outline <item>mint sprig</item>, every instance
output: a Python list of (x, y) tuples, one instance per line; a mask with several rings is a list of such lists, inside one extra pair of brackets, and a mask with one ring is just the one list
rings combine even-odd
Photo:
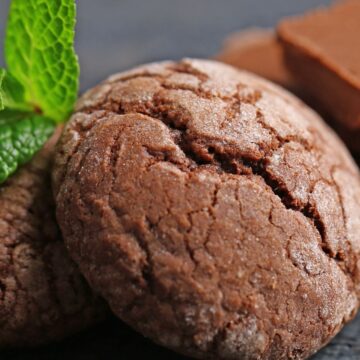
[(54, 127), (54, 122), (48, 118), (39, 115), (28, 113), (24, 113), (14, 110), (5, 110), (0, 113), (0, 182), (5, 181), (17, 168), (30, 160), (37, 151), (41, 148), (48, 138), (53, 133)]
[(72, 112), (78, 91), (79, 67), (74, 47), (76, 8), (75, 0), (12, 0), (8, 20), (5, 43), (5, 57), (7, 69), (0, 69), (0, 182), (4, 181), (9, 176), (21, 165), (30, 160), (35, 153), (40, 149), (54, 130), (55, 124), (65, 121)]

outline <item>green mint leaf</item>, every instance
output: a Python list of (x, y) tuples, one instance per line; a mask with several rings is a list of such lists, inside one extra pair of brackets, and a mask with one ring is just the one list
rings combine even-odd
[(0, 111), (4, 109), (4, 95), (3, 82), (5, 74), (5, 70), (0, 68)]
[(77, 97), (78, 88), (79, 68), (77, 57), (74, 50), (74, 33), (76, 11), (75, 0), (12, 0), (9, 14), (5, 44), (5, 57), (9, 72), (23, 85), (25, 102), (34, 109), (41, 110), (42, 114), (59, 122), (66, 120), (72, 110)]
[(4, 69), (0, 69), (0, 110), (7, 108), (29, 111), (32, 109), (25, 101), (24, 94), (24, 89), (22, 85), (9, 73)]
[(18, 167), (30, 160), (33, 156), (43, 145), (53, 132), (55, 125), (53, 121), (43, 116), (12, 110), (4, 110), (0, 112), (0, 183), (6, 180), (11, 174), (15, 172)]

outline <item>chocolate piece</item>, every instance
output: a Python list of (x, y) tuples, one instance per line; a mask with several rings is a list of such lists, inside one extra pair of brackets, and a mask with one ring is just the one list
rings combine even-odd
[(297, 17), (283, 21), (278, 28), (279, 37), (283, 44), (285, 51), (286, 63), (296, 79), (301, 83), (305, 90), (311, 95), (323, 106), (324, 110), (331, 114), (336, 120), (349, 129), (360, 129), (360, 1), (356, 0), (341, 1), (328, 9), (320, 9), (304, 16)]
[(31, 161), (0, 186), (0, 347), (33, 346), (64, 338), (100, 320), (105, 314), (105, 304), (92, 294), (76, 265), (70, 259), (67, 253), (55, 220), (55, 214), (50, 185), (50, 167), (55, 141), (61, 135), (59, 131)]
[(70, 252), (93, 288), (108, 301), (114, 313), (136, 329), (160, 344), (191, 356), (210, 359), (304, 359), (326, 344), (357, 311), (359, 302), (360, 230), (360, 180), (358, 170), (342, 143), (314, 112), (284, 90), (253, 75), (216, 62), (188, 59), (177, 63), (169, 62), (151, 64), (114, 76), (85, 94), (64, 132), (56, 156), (53, 176), (57, 207), (57, 217)]
[(291, 75), (286, 68), (283, 59), (282, 49), (273, 30), (267, 29), (255, 28), (252, 28), (230, 35), (224, 42), (222, 50), (214, 58), (218, 60), (241, 69), (249, 71), (281, 85), (296, 92), (296, 85)]
[(356, 131), (348, 128), (342, 124), (333, 120), (332, 117), (314, 97), (308, 94), (301, 88), (301, 84), (295, 80), (287, 69), (284, 61), (281, 43), (277, 41), (276, 36), (272, 30), (256, 28), (251, 28), (230, 35), (224, 42), (223, 47), (219, 54), (214, 57), (218, 60), (236, 67), (247, 70), (264, 77), (283, 86), (293, 92), (309, 105), (318, 111), (330, 125), (334, 128), (344, 141), (349, 148), (356, 154), (360, 154), (360, 129)]

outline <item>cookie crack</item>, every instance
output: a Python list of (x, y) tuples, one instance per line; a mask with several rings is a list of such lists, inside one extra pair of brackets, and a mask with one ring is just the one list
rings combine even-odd
[(165, 108), (156, 108), (151, 111), (151, 117), (164, 123), (169, 129), (173, 136), (174, 143), (180, 148), (190, 162), (184, 169), (184, 165), (173, 159), (169, 153), (163, 157), (155, 156), (162, 161), (169, 161), (184, 171), (193, 171), (199, 168), (205, 168), (212, 169), (219, 174), (224, 173), (231, 174), (235, 176), (259, 176), (271, 190), (273, 194), (277, 196), (286, 209), (299, 212), (304, 216), (319, 234), (320, 242), (320, 247), (327, 257), (334, 260), (336, 264), (346, 276), (350, 275), (349, 271), (342, 268), (338, 262), (338, 254), (334, 254), (327, 243), (326, 234), (326, 227), (322, 219), (315, 206), (308, 201), (305, 205), (295, 199), (284, 183), (269, 172), (267, 168), (270, 159), (274, 152), (278, 151), (287, 144), (291, 142), (296, 142), (305, 148), (305, 150), (310, 151), (311, 146), (305, 142), (300, 141), (296, 138), (283, 138), (278, 136), (278, 142), (277, 146), (268, 151), (264, 157), (260, 159), (253, 158), (247, 154), (230, 154), (225, 149), (215, 145), (207, 145), (205, 141), (200, 141), (192, 136), (187, 127), (187, 122), (177, 118), (168, 114)]
[[(204, 141), (194, 138), (188, 130), (186, 121), (182, 121), (175, 116), (169, 116), (165, 108), (158, 107), (156, 111), (152, 111), (151, 117), (159, 120), (169, 127), (173, 131), (177, 131), (177, 136), (173, 138), (175, 143), (192, 162), (192, 167), (210, 166), (215, 168), (216, 172), (225, 173), (229, 173), (235, 175), (256, 175), (262, 178), (275, 195), (279, 198), (284, 206), (288, 209), (300, 212), (312, 223), (319, 234), (324, 252), (329, 256), (330, 251), (326, 244), (325, 226), (315, 207), (308, 202), (304, 207), (295, 199), (282, 181), (271, 175), (267, 168), (268, 163), (270, 158), (274, 152), (279, 150), (288, 143), (294, 140), (290, 139), (279, 138), (279, 142), (277, 146), (268, 151), (264, 157), (260, 159), (253, 158), (246, 154), (231, 154), (225, 149), (216, 144), (208, 146)], [(309, 146), (301, 142), (304, 147)]]
[[(322, 250), (331, 258), (333, 257), (326, 241), (325, 226), (315, 207), (308, 202), (304, 207), (295, 199), (282, 181), (274, 177), (267, 170), (267, 165), (272, 154), (277, 151), (290, 142), (295, 142), (299, 144), (309, 151), (310, 145), (296, 137), (283, 138), (278, 136), (278, 144), (274, 147), (266, 152), (264, 156), (259, 159), (251, 157), (249, 154), (242, 154), (238, 152), (232, 155), (223, 145), (213, 144), (206, 144), (206, 139), (199, 139), (193, 136), (187, 126), (187, 120), (183, 118), (179, 117), (177, 113), (170, 113), (163, 103), (155, 101), (152, 107), (149, 103), (146, 111), (136, 111), (135, 113), (148, 116), (165, 124), (168, 128), (172, 136), (174, 142), (182, 151), (190, 162), (185, 166), (177, 161), (169, 154), (165, 154), (160, 156), (158, 152), (152, 152), (151, 149), (147, 149), (150, 154), (161, 160), (170, 162), (177, 166), (180, 170), (189, 171), (202, 167), (211, 169), (218, 173), (226, 173), (236, 175), (258, 175), (280, 200), (286, 209), (300, 212), (307, 218), (317, 231), (320, 237)], [(122, 116), (129, 113), (122, 109), (117, 114)]]
[[(199, 168), (206, 168), (220, 174), (225, 173), (234, 175), (259, 176), (271, 190), (273, 194), (277, 196), (286, 209), (300, 212), (312, 225), (319, 235), (321, 248), (327, 256), (337, 262), (337, 254), (333, 254), (327, 242), (326, 235), (326, 227), (316, 207), (309, 201), (304, 205), (293, 196), (282, 179), (273, 176), (267, 167), (271, 156), (287, 144), (291, 142), (298, 144), (305, 150), (309, 152), (318, 150), (316, 142), (310, 142), (298, 135), (281, 136), (272, 126), (267, 123), (261, 110), (256, 107), (256, 102), (261, 96), (261, 92), (250, 94), (248, 99), (246, 94), (240, 94), (243, 87), (240, 82), (234, 94), (225, 95), (217, 93), (212, 93), (203, 88), (209, 77), (184, 63), (180, 65), (168, 65), (167, 69), (176, 73), (183, 73), (195, 76), (200, 81), (197, 87), (172, 84), (167, 82), (171, 74), (136, 74), (119, 81), (124, 81), (142, 76), (154, 78), (162, 90), (154, 94), (151, 101), (140, 104), (130, 111), (127, 107), (120, 103), (113, 104), (108, 97), (94, 108), (84, 108), (82, 112), (98, 110), (109, 108), (108, 113), (113, 113), (121, 115), (131, 113), (138, 113), (158, 120), (167, 125), (174, 142), (184, 154), (188, 163), (180, 161), (170, 153), (161, 155), (157, 152), (148, 149), (149, 154), (154, 156), (158, 160), (171, 162), (181, 170), (187, 172)], [(191, 118), (169, 103), (164, 101), (161, 96), (162, 91), (171, 89), (176, 90), (186, 90), (192, 92), (197, 96), (210, 99), (215, 98), (222, 100), (230, 107), (231, 113), (236, 105), (242, 102), (253, 104), (256, 108), (256, 118), (259, 124), (273, 136), (273, 142), (268, 146), (260, 148), (261, 157), (236, 150), (229, 144), (221, 143), (215, 139), (201, 138), (192, 133), (188, 126), (188, 122)]]
[[(346, 237), (346, 242), (348, 249), (347, 253), (345, 255), (343, 251), (336, 253), (336, 259), (340, 261), (344, 261), (345, 270), (348, 274), (353, 282), (354, 282), (353, 278), (355, 277), (356, 265), (356, 259), (350, 259), (351, 264), (347, 264), (346, 259), (350, 254), (354, 254), (354, 251), (352, 251), (352, 245), (350, 240)], [(344, 227), (347, 228), (348, 219), (344, 205), (344, 201), (342, 193), (338, 184), (335, 179), (335, 173), (339, 167), (339, 166), (332, 167), (330, 172), (332, 181), (337, 193), (341, 209), (341, 214), (343, 219)]]

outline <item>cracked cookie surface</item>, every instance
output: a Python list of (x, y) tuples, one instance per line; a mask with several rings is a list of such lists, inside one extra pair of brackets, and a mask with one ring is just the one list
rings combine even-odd
[(113, 76), (84, 95), (62, 136), (55, 159), (53, 182), (57, 205), (57, 217), (68, 248), (92, 287), (104, 297), (117, 315), (133, 327), (160, 344), (194, 357), (224, 359), (304, 359), (328, 342), (354, 314), (358, 307), (359, 283), (360, 183), (358, 169), (340, 141), (315, 113), (285, 91), (251, 74), (211, 61), (185, 59), (179, 62), (153, 63)]
[(50, 164), (56, 139), (59, 135), (59, 131), (34, 158), (31, 162), (23, 167), (0, 187), (0, 347), (33, 346), (60, 339), (76, 332), (103, 318), (105, 306), (92, 293), (76, 266), (67, 253), (55, 220), (55, 208), (50, 187)]

